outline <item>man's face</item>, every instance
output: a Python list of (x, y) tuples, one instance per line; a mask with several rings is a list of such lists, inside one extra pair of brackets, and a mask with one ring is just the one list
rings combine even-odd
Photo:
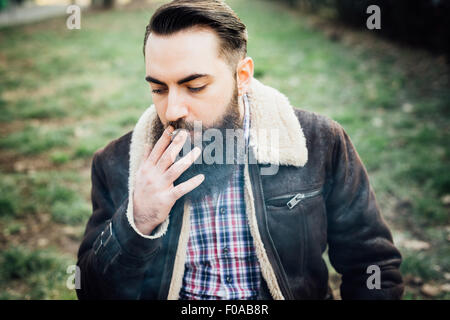
[(183, 121), (189, 123), (196, 121), (201, 121), (204, 127), (213, 127), (222, 120), (233, 97), (236, 93), (236, 81), (233, 77), (233, 73), (226, 60), (219, 56), (219, 38), (212, 30), (199, 28), (190, 28), (168, 36), (150, 34), (145, 48), (146, 58), (146, 77), (151, 87), (153, 100), (159, 117), (165, 127), (171, 122)]
[[(162, 36), (150, 35), (147, 42), (146, 51), (146, 77), (152, 88), (153, 101), (159, 116), (152, 125), (152, 138), (154, 142), (161, 136), (166, 126), (170, 124), (176, 129), (181, 128), (189, 130), (193, 139), (201, 138), (202, 160), (190, 166), (174, 183), (175, 185), (184, 182), (201, 173), (206, 177), (202, 184), (189, 193), (188, 197), (193, 201), (221, 190), (233, 173), (238, 157), (244, 153), (242, 146), (234, 142), (227, 146), (226, 131), (231, 129), (239, 135), (238, 129), (242, 129), (242, 106), (238, 101), (238, 89), (232, 72), (225, 60), (219, 57), (219, 40), (213, 31), (204, 30), (196, 28), (182, 31), (170, 36)], [(219, 130), (222, 137), (221, 142), (215, 141), (203, 140), (205, 131), (211, 128)], [(195, 121), (201, 121), (201, 137), (193, 137)], [(184, 144), (189, 148), (180, 152), (180, 156), (192, 149), (196, 143), (191, 139)], [(211, 143), (221, 151), (214, 149), (212, 153), (207, 152)], [(227, 157), (227, 153), (233, 150), (233, 157)], [(233, 160), (228, 164), (227, 159)]]

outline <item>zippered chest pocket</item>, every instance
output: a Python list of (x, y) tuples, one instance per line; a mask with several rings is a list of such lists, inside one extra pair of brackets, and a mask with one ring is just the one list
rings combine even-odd
[(266, 206), (276, 207), (280, 208), (287, 207), (290, 211), (300, 203), (308, 199), (313, 198), (322, 194), (322, 188), (318, 189), (315, 189), (308, 191), (293, 193), (288, 194), (270, 198), (265, 201)]

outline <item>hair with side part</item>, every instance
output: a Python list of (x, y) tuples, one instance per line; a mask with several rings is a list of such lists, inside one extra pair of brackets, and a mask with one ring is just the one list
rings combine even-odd
[(235, 13), (224, 1), (218, 0), (175, 0), (158, 8), (152, 17), (146, 28), (143, 50), (145, 58), (145, 49), (148, 37), (152, 33), (159, 35), (170, 35), (183, 30), (196, 27), (210, 28), (215, 32), (220, 41), (219, 56), (226, 59), (229, 64), (234, 67), (238, 61), (246, 56), (247, 52), (247, 31), (246, 27)]

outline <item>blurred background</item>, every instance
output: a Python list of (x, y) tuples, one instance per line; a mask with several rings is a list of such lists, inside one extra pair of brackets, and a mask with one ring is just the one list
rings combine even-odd
[[(286, 94), (294, 106), (324, 114), (341, 123), (352, 139), (367, 169), (381, 209), (405, 260), (401, 267), (406, 285), (405, 299), (449, 299), (450, 295), (450, 130), (449, 41), (450, 1), (428, 0), (407, 1), (293, 0), (278, 1), (262, 0), (227, 0), (249, 29), (249, 54), (255, 61), (255, 77)], [(76, 299), (75, 291), (67, 288), (68, 267), (76, 263), (76, 254), (91, 210), (90, 193), (90, 167), (93, 152), (132, 129), (138, 118), (151, 103), (150, 89), (144, 79), (145, 74), (142, 47), (145, 28), (153, 12), (164, 1), (148, 0), (0, 0), (0, 299)], [(68, 30), (66, 7), (75, 3), (82, 8), (80, 29)], [(372, 3), (381, 8), (381, 29), (369, 30), (366, 25), (369, 15), (365, 10)], [(331, 268), (332, 285), (337, 297), (340, 278)]]

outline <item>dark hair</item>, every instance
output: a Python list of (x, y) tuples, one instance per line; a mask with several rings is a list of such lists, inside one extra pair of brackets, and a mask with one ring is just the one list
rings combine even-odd
[(152, 17), (146, 28), (143, 51), (145, 57), (145, 48), (149, 34), (152, 32), (159, 35), (169, 35), (185, 29), (197, 26), (204, 27), (208, 27), (215, 31), (220, 40), (220, 55), (228, 60), (231, 65), (238, 62), (238, 58), (245, 58), (247, 51), (247, 31), (245, 26), (234, 12), (224, 1), (218, 0), (175, 0), (158, 8)]

